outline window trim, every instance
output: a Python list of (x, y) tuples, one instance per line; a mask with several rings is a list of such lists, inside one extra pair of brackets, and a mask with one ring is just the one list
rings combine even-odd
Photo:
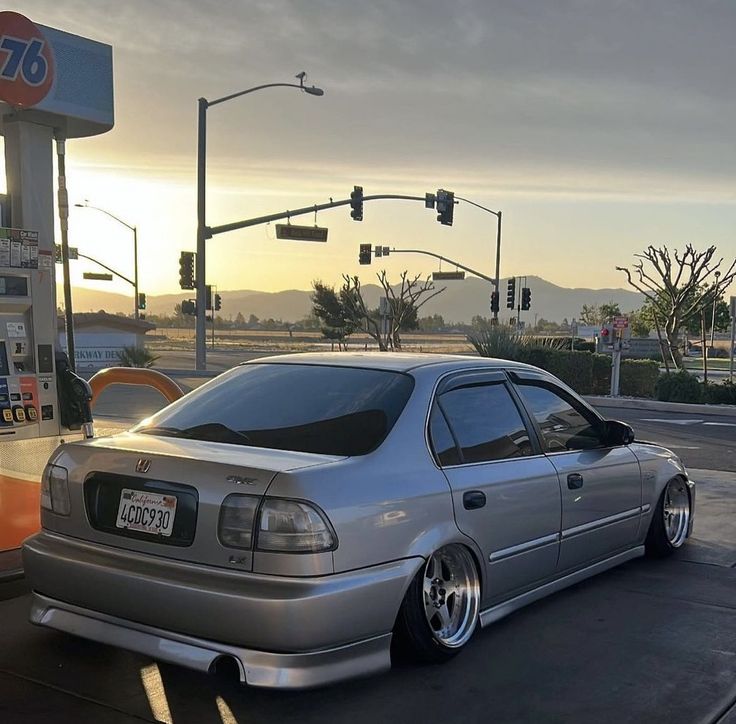
[[(433, 392), (427, 417), (426, 430), (426, 440), (433, 462), (441, 470), (501, 463), (505, 463), (539, 457), (545, 454), (540, 444), (540, 440), (534, 422), (521, 402), (517, 393), (509, 381), (506, 369), (495, 369), (491, 371), (477, 370), (465, 370), (449, 374), (438, 382)], [(466, 462), (456, 433), (440, 401), (440, 395), (460, 389), (474, 387), (488, 387), (500, 384), (504, 387), (517, 411), (532, 447), (532, 453), (518, 458), (507, 458), (470, 462)], [(462, 462), (452, 465), (442, 465), (439, 460), (431, 433), (431, 417), (435, 407), (441, 412), (455, 444), (458, 458)]]

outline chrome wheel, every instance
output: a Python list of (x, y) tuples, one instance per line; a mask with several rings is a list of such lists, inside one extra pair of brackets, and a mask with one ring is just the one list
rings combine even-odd
[(425, 566), (423, 582), (424, 607), (426, 619), (435, 640), (444, 646), (451, 648), (458, 648), (465, 644), (472, 635), (477, 621), (480, 602), (480, 586), (477, 572), (473, 558), (467, 549), (460, 545), (449, 545), (432, 554)]
[(662, 509), (663, 515), (664, 529), (668, 540), (672, 547), (677, 548), (683, 544), (687, 536), (690, 518), (690, 503), (689, 494), (685, 482), (678, 478), (669, 482), (665, 490)]

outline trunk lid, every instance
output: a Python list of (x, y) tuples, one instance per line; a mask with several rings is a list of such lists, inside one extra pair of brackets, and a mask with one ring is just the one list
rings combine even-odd
[[(343, 458), (325, 455), (258, 448), (238, 445), (134, 433), (124, 433), (116, 436), (69, 444), (61, 447), (51, 462), (68, 470), (71, 511), (69, 517), (42, 511), (42, 523), (45, 528), (78, 538), (149, 554), (211, 565), (250, 570), (252, 566), (252, 551), (222, 546), (218, 538), (217, 531), (222, 502), (229, 494), (241, 494), (261, 499), (278, 473), (337, 462)], [(172, 516), (166, 535), (120, 527), (119, 517), (123, 498), (129, 501), (166, 506)]]

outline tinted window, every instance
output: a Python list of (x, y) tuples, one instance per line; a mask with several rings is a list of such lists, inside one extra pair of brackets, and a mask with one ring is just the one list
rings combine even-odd
[(535, 383), (524, 381), (518, 386), (526, 405), (540, 427), (546, 451), (551, 452), (570, 450), (590, 449), (601, 445), (601, 432), (600, 423), (583, 407), (573, 403), (544, 383)]
[(229, 371), (180, 401), (163, 410), (135, 430), (141, 432), (270, 448), (337, 455), (363, 455), (379, 446), (395, 423), (411, 394), (414, 383), (410, 376), (388, 371), (340, 367), (288, 364), (258, 364), (242, 366)]
[(443, 466), (459, 464), (460, 460), (459, 452), (451, 433), (446, 420), (442, 412), (435, 403), (432, 412), (430, 422), (430, 432), (433, 450), (439, 464)]
[(462, 462), (467, 463), (489, 461), (518, 457), (531, 454), (531, 446), (528, 434), (519, 412), (511, 397), (509, 392), (503, 384), (491, 384), (454, 389), (440, 396), (439, 402), (456, 437), (461, 450)]

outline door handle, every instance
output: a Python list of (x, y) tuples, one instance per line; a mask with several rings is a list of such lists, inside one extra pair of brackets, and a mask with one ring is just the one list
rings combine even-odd
[(486, 503), (486, 495), (481, 491), (468, 491), (463, 494), (463, 505), (466, 510), (478, 509), (484, 507)]
[(572, 490), (581, 488), (583, 485), (583, 476), (578, 473), (572, 473), (567, 475), (567, 484), (568, 488)]

